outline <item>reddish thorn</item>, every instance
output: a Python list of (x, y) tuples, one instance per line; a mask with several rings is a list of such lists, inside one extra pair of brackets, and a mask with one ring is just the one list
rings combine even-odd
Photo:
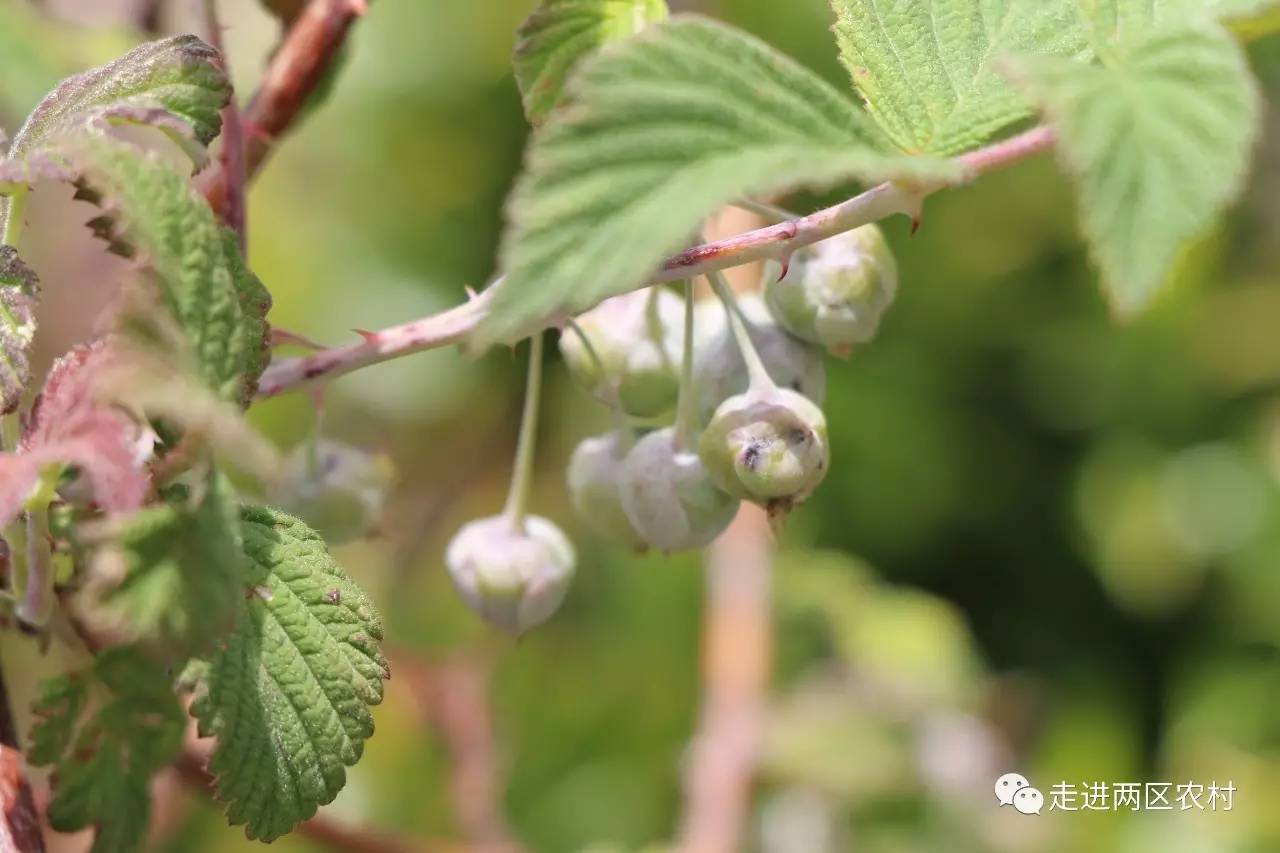
[(467, 295), (469, 301), (476, 299), (478, 295), (476, 290), (469, 285), (464, 285), (464, 290)]
[(777, 281), (781, 281), (788, 274), (791, 260), (789, 255), (786, 260), (781, 263), (781, 271), (778, 277)]
[(284, 346), (297, 346), (317, 350), (325, 349), (323, 346), (310, 339), (279, 327), (272, 326), (270, 332), (270, 344), (272, 348)]
[(362, 17), (368, 13), (369, 9), (367, 0), (349, 0), (349, 9), (354, 15)]
[(365, 342), (369, 344), (377, 344), (380, 338), (379, 333), (360, 329), (352, 329), (355, 333), (362, 337)]

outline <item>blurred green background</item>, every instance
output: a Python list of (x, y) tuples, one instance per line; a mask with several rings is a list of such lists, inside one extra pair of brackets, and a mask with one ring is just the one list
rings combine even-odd
[[(1045, 157), (929, 200), (920, 233), (895, 220), (885, 225), (901, 266), (901, 294), (873, 344), (828, 367), (833, 473), (783, 533), (775, 577), (776, 673), (748, 849), (766, 851), (1280, 851), (1280, 527), (1280, 123), (1272, 109), (1246, 200), (1183, 258), (1174, 282), (1144, 318), (1121, 327), (1110, 320), (1075, 229), (1069, 186)], [(672, 839), (681, 811), (680, 770), (697, 712), (703, 577), (695, 557), (629, 556), (590, 536), (570, 513), (563, 467), (577, 440), (608, 427), (606, 413), (573, 388), (552, 359), (538, 464), (537, 511), (564, 524), (579, 546), (579, 576), (561, 613), (516, 644), (491, 636), (458, 601), (441, 564), (442, 547), (463, 520), (498, 510), (506, 490), (523, 364), (503, 351), (474, 362), (437, 350), (337, 380), (326, 395), (325, 434), (391, 455), (399, 477), (380, 535), (337, 554), (384, 610), (393, 654), (474, 674), (493, 714), (505, 821), (530, 851), (632, 851)], [(250, 263), (275, 294), (275, 324), (328, 343), (451, 305), (492, 274), (504, 197), (518, 168), (527, 131), (508, 64), (515, 30), (533, 0), (378, 0), (358, 26), (334, 93), (279, 150), (252, 191)], [(460, 839), (446, 739), (410, 679), (395, 674), (365, 758), (330, 811), (341, 818), (422, 839)], [(131, 22), (138, 3), (0, 1), (0, 126), (12, 130), (60, 77), (110, 58), (144, 36)], [(28, 253), (49, 291), (41, 335), (44, 361), (89, 333), (120, 269), (92, 246), (63, 188), (37, 191)], [(1232, 812), (1048, 812), (1032, 819), (995, 807), (990, 784), (1002, 772), (1018, 769), (1046, 792), (1057, 782), (1163, 781), (1235, 784)], [(823, 0), (729, 0), (684, 4), (751, 30), (843, 87)], [(249, 846), (209, 802), (168, 797), (158, 850), (223, 852)], [(241, 92), (251, 92), (279, 26), (251, 0), (224, 3), (230, 61)], [(302, 440), (314, 419), (306, 394), (256, 406), (253, 421), (284, 447)], [(1280, 38), (1249, 48), (1268, 92), (1280, 91)], [(43, 665), (26, 643), (4, 655), (23, 664), (14, 692), (28, 697)], [(161, 31), (199, 29), (193, 3), (177, 0), (160, 16)], [(279, 850), (325, 849), (315, 839), (277, 841)], [(842, 195), (788, 200), (803, 210)]]

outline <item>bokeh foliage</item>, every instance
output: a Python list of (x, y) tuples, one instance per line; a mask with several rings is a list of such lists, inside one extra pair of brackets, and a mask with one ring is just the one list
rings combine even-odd
[[(770, 737), (758, 835), (766, 850), (822, 826), (836, 849), (889, 850), (1153, 850), (1262, 851), (1280, 846), (1280, 821), (1268, 806), (1280, 790), (1280, 348), (1280, 265), (1280, 125), (1271, 107), (1248, 198), (1181, 260), (1175, 283), (1140, 320), (1113, 324), (1074, 226), (1069, 187), (1046, 157), (929, 200), (920, 232), (888, 222), (903, 287), (875, 342), (829, 370), (828, 416), (836, 465), (821, 491), (789, 522), (777, 571), (777, 713)], [(439, 350), (337, 381), (328, 395), (327, 432), (390, 453), (400, 482), (381, 537), (337, 554), (383, 611), (389, 643), (433, 660), (487, 654), (495, 664), (492, 698), (508, 780), (505, 805), (516, 833), (535, 851), (567, 851), (606, 841), (628, 851), (669, 837), (679, 815), (679, 765), (696, 713), (701, 580), (693, 558), (630, 557), (593, 538), (571, 518), (561, 477), (575, 441), (608, 420), (551, 362), (536, 510), (565, 524), (580, 545), (581, 571), (563, 612), (520, 643), (495, 642), (457, 601), (440, 564), (443, 544), (461, 521), (501, 505), (512, 445), (521, 366), (500, 351), (476, 362)], [(330, 99), (277, 154), (254, 191), (250, 213), (252, 266), (275, 294), (274, 322), (325, 342), (438, 309), (491, 275), (503, 202), (527, 136), (508, 54), (530, 2), (382, 2), (359, 25), (348, 64)], [(342, 815), (431, 837), (454, 834), (443, 747), (393, 682), (365, 756), (334, 808)], [(1239, 790), (1232, 814), (1048, 815), (1033, 826), (993, 807), (989, 780), (1015, 766), (1035, 781), (1233, 780)], [(19, 0), (0, 0), (0, 122), (10, 129), (56, 79), (121, 52), (128, 30), (80, 30), (35, 17)], [(695, 5), (760, 36), (842, 88), (848, 84), (827, 32), (832, 17), (823, 0), (725, 0)], [(277, 25), (247, 0), (227, 3), (233, 72), (248, 89)], [(247, 844), (208, 805), (192, 811), (172, 850), (232, 850)], [(255, 421), (280, 442), (296, 441), (311, 423), (308, 401), (300, 394), (256, 408)], [(1280, 88), (1280, 39), (1249, 45), (1270, 100)], [(37, 190), (33, 217), (65, 213), (66, 200), (55, 189)], [(31, 231), (32, 261), (66, 250)], [(308, 850), (308, 841), (286, 838), (277, 849)], [(802, 209), (840, 196), (789, 200)], [(83, 284), (44, 276), (50, 290)], [(45, 328), (75, 319), (44, 316)]]

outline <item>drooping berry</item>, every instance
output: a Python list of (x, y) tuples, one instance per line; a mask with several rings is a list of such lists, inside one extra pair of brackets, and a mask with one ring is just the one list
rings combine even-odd
[(736, 513), (738, 501), (714, 485), (695, 451), (678, 447), (674, 428), (667, 428), (649, 433), (634, 446), (627, 457), (620, 487), (623, 508), (634, 529), (648, 545), (669, 552), (701, 548), (711, 543), (729, 524)]
[(472, 521), (464, 525), (449, 543), (446, 552), (446, 565), (457, 588), (470, 607), (487, 622), (503, 631), (518, 635), (546, 621), (562, 604), (574, 571), (575, 553), (570, 541), (555, 524), (540, 516), (526, 515), (520, 524), (508, 513)]
[(304, 445), (296, 449), (287, 460), (284, 478), (271, 494), (272, 503), (306, 522), (330, 544), (339, 544), (363, 537), (373, 529), (380, 515), (393, 479), (393, 470), (388, 457), (331, 440), (319, 440), (314, 448)]
[(883, 234), (875, 224), (869, 224), (801, 249), (792, 256), (786, 275), (767, 284), (765, 294), (768, 305), (778, 320), (789, 332), (807, 341), (824, 346), (836, 354), (847, 354), (853, 345), (872, 340), (883, 315), (895, 297), (898, 279), (897, 265)]
[[(560, 336), (559, 349), (574, 380), (591, 394), (606, 402), (616, 401), (624, 412), (636, 418), (651, 420), (669, 415), (674, 408), (677, 396), (683, 310), (681, 300), (668, 289), (635, 292), (612, 298), (575, 319), (579, 331), (567, 328)], [(591, 343), (591, 350), (583, 343), (582, 335)]]
[(771, 388), (763, 391), (749, 391), (726, 400), (717, 410), (699, 441), (699, 454), (712, 481), (726, 493), (781, 511), (802, 502), (824, 478), (829, 467), (829, 448), (826, 423), (822, 410), (803, 395), (787, 389)]
[(635, 530), (624, 510), (619, 486), (623, 476), (626, 456), (632, 442), (629, 436), (616, 431), (582, 440), (574, 451), (568, 465), (567, 478), (570, 500), (580, 517), (597, 533), (621, 545), (637, 550), (644, 550), (646, 543)]
[[(746, 319), (751, 340), (768, 372), (778, 386), (794, 390), (820, 404), (825, 396), (826, 382), (825, 365), (820, 351), (786, 332), (777, 322), (759, 295), (747, 294), (737, 296), (737, 304)], [(704, 424), (727, 398), (746, 391), (749, 381), (748, 371), (725, 314), (725, 308), (716, 300), (706, 300), (698, 305), (697, 325), (698, 331), (694, 365), (700, 419)]]

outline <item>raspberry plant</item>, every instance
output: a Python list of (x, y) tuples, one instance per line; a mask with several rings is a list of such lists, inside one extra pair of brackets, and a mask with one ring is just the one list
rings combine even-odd
[[(271, 360), (270, 294), (246, 263), (233, 206), (243, 171), (261, 165), (261, 145), (228, 136), (213, 166), (208, 146), (238, 118), (219, 52), (192, 35), (154, 41), (58, 85), (15, 133), (0, 163), (0, 394), (5, 428), (0, 467), (0, 519), (8, 552), (7, 621), (46, 642), (70, 636), (92, 652), (86, 666), (47, 677), (26, 746), (30, 762), (54, 768), (48, 820), (59, 831), (95, 827), (95, 851), (137, 850), (147, 827), (149, 777), (180, 756), (186, 695), (202, 736), (216, 739), (208, 768), (229, 821), (263, 842), (281, 837), (337, 795), (369, 736), (387, 672), (378, 610), (335, 563), (317, 529), (338, 541), (363, 535), (374, 525), (388, 477), (381, 461), (315, 436), (287, 463), (246, 424), (242, 412), (258, 400), (430, 347), (458, 344), (475, 354), (532, 338), (525, 413), (505, 511), (464, 526), (443, 558), (467, 602), (496, 627), (519, 634), (552, 616), (574, 574), (574, 547), (554, 523), (528, 511), (544, 329), (560, 329), (560, 350), (578, 382), (614, 414), (615, 431), (583, 442), (568, 471), (568, 490), (592, 529), (626, 548), (699, 549), (725, 530), (740, 500), (766, 505), (779, 525), (820, 483), (829, 465), (821, 346), (843, 356), (870, 342), (899, 285), (895, 261), (875, 221), (904, 214), (920, 225), (928, 196), (1052, 148), (1076, 184), (1082, 231), (1116, 315), (1131, 316), (1150, 302), (1184, 246), (1211, 226), (1241, 189), (1259, 122), (1258, 95), (1238, 39), (1276, 22), (1267, 0), (831, 0), (837, 46), (853, 87), (844, 93), (755, 37), (698, 15), (669, 15), (663, 0), (544, 0), (517, 35), (513, 68), (534, 133), (508, 208), (495, 282), (457, 308), (299, 358)], [(87, 224), (106, 250), (134, 261), (101, 337), (67, 352), (39, 382), (29, 363), (39, 312), (39, 274), (21, 257), (27, 195), (38, 182), (64, 182), (96, 210)], [(853, 181), (870, 187), (835, 206), (797, 217), (760, 199)], [(760, 229), (711, 243), (694, 236), (725, 205), (741, 205), (773, 220)], [(763, 261), (762, 298), (732, 292), (721, 270)], [(269, 3), (286, 24), (302, 26), (305, 4)], [(303, 77), (306, 91), (331, 82), (319, 66)], [(190, 163), (181, 169), (161, 150), (167, 137)], [(302, 109), (297, 102), (267, 130), (279, 134)], [(693, 304), (700, 276), (720, 301)], [(151, 138), (116, 133), (124, 123), (161, 132)]]

